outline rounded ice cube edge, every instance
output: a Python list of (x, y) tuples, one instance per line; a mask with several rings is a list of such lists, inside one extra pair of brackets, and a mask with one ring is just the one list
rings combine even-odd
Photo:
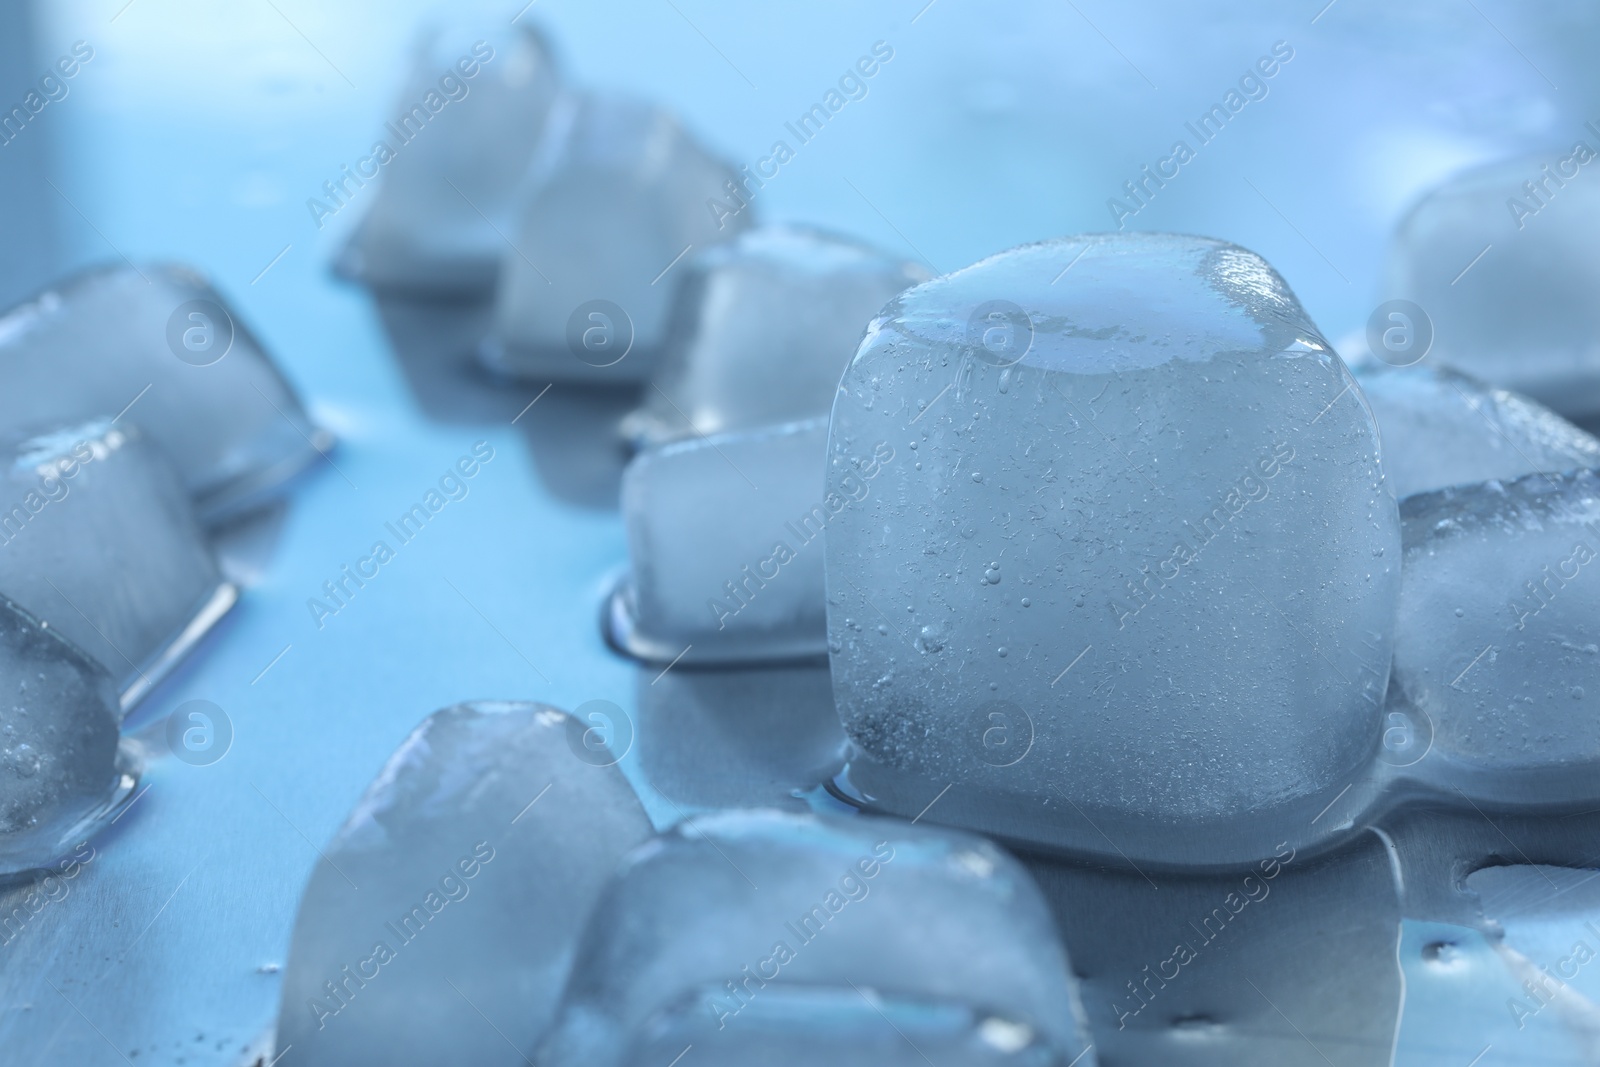
[(220, 579), (211, 592), (199, 605), (190, 619), (149, 661), (137, 667), (138, 675), (118, 697), (124, 715), (159, 686), (198, 646), (201, 642), (238, 602), (240, 594), (237, 585), (226, 579)]
[(829, 662), (825, 640), (808, 640), (791, 636), (743, 650), (721, 646), (698, 652), (692, 647), (686, 649), (641, 627), (633, 602), (630, 571), (624, 568), (612, 577), (600, 607), (600, 629), (606, 644), (615, 652), (643, 664), (658, 666), (673, 664), (691, 669), (748, 668), (791, 666), (825, 666)]

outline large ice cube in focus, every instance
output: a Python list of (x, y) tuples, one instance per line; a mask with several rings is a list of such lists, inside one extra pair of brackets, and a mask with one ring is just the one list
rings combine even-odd
[(138, 267), (105, 266), (69, 277), (0, 316), (0, 429), (66, 425), (124, 414), (143, 426), (176, 467), (203, 520), (211, 522), (248, 508), (320, 457), (334, 439), (309, 421), (293, 392), (254, 337), (203, 277), (183, 267), (153, 265)]
[(168, 459), (133, 423), (102, 420), (0, 443), (0, 592), (43, 620), (101, 663), (116, 682), (124, 709), (132, 706), (154, 687), (235, 603), (238, 590), (221, 577), (208, 541), (194, 518), (192, 505)]
[(1403, 219), (1394, 238), (1385, 277), (1389, 294), (1416, 302), (1432, 321), (1434, 356), (1494, 384), (1525, 394), (1568, 417), (1587, 417), (1600, 413), (1600, 312), (1591, 296), (1600, 282), (1600, 186), (1574, 164), (1565, 180), (1560, 172), (1571, 150), (1508, 160), (1460, 174), (1429, 193)]
[(827, 420), (817, 420), (700, 438), (645, 451), (634, 458), (624, 472), (621, 495), (631, 568), (611, 596), (607, 614), (608, 637), (617, 648), (641, 659), (662, 663), (721, 664), (818, 659), (826, 654), (822, 532), (842, 511), (862, 506), (881, 467), (868, 454), (863, 463), (825, 477)]
[(735, 171), (712, 156), (667, 112), (631, 99), (586, 94), (564, 99), (552, 116), (549, 136), (536, 161), (519, 219), (502, 259), (493, 332), (481, 349), (485, 363), (501, 373), (537, 379), (626, 383), (648, 379), (658, 362), (684, 258), (740, 233), (751, 222), (752, 208), (729, 214)]
[(1356, 376), (1377, 420), (1383, 443), (1383, 471), (1397, 499), (1454, 485), (1520, 477), (1525, 474), (1600, 467), (1600, 440), (1537, 403), (1442, 366), (1421, 365), (1396, 369), (1381, 369), (1381, 364), (1356, 369)]
[[(492, 290), (515, 218), (516, 195), (527, 174), (560, 86), (548, 43), (532, 26), (520, 21), (509, 27), (431, 26), (420, 35), (413, 51), (411, 70), (389, 118), (371, 149), (383, 146), (393, 155), (387, 163), (371, 162), (372, 175), (342, 176), (334, 191), (351, 200), (368, 197), (372, 204), (335, 265), (341, 273), (379, 288), (477, 293)], [(377, 190), (363, 193), (359, 183), (377, 179)]]
[(119, 713), (114, 685), (102, 666), (48, 625), (0, 595), (0, 877), (46, 866), (104, 825), (133, 790), (137, 768), (132, 750), (119, 746)]
[(690, 262), (679, 293), (680, 311), (653, 389), (646, 393), (643, 406), (624, 423), (623, 434), (639, 448), (700, 435), (827, 416), (842, 373), (869, 322), (892, 296), (930, 276), (921, 266), (893, 258), (855, 241), (805, 227), (771, 226), (748, 231), (734, 241), (715, 247)]
[[(596, 902), (555, 1024), (534, 1060), (544, 1067), (598, 1067), (645, 1062), (680, 1036), (712, 1063), (734, 1063), (737, 1050), (767, 1049), (773, 1063), (898, 1063), (902, 1054), (891, 1040), (894, 1019), (918, 1019), (902, 1038), (926, 1038), (945, 1065), (1004, 1063), (1092, 1063), (1075, 986), (1058, 934), (1039, 891), (1020, 864), (981, 838), (894, 821), (864, 818), (840, 821), (763, 810), (700, 816), (634, 852)], [(882, 1034), (871, 1030), (861, 1008), (881, 1009)], [(870, 1042), (865, 1048), (848, 1049), (847, 1034)], [(870, 1058), (879, 1047), (888, 1050), (888, 1061)]]
[(1398, 588), (1399, 524), (1395, 502), (1382, 483), (1377, 427), (1357, 385), (1278, 275), (1255, 254), (1214, 239), (1132, 233), (1059, 240), (1012, 250), (904, 293), (874, 323), (842, 382), (830, 429), (830, 478), (848, 472), (857, 456), (893, 450), (869, 495), (831, 520), (826, 539), (829, 640), (836, 701), (854, 747), (849, 782), (882, 809), (915, 815), (949, 787), (928, 818), (1087, 853), (1173, 864), (1219, 864), (1257, 859), (1285, 841), (1303, 848), (1335, 832), (1313, 818), (1360, 774), (1376, 750)]
[(284, 976), (276, 1046), (307, 1066), (364, 1063), (469, 1067), (522, 1064), (551, 1018), (589, 907), (620, 859), (652, 831), (643, 809), (617, 767), (597, 764), (577, 720), (548, 706), (529, 703), (475, 702), (444, 709), (427, 718), (397, 750), (367, 790), (313, 872), (301, 902)]
[(1459, 789), (1478, 802), (1563, 803), (1600, 799), (1600, 590), (1600, 474), (1583, 471), (1458, 487), (1412, 497), (1403, 503), (1404, 545), (1403, 581), (1396, 635), (1392, 703), (1397, 728), (1431, 732), (1431, 746), (1412, 772), (1454, 797)]

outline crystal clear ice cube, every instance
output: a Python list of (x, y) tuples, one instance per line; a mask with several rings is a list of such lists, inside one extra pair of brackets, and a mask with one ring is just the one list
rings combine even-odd
[(624, 424), (625, 435), (639, 448), (689, 437), (828, 415), (842, 373), (869, 322), (892, 296), (929, 277), (927, 271), (853, 240), (804, 227), (771, 226), (747, 231), (734, 241), (714, 247), (689, 263), (679, 293), (680, 311), (653, 388), (646, 392), (643, 406)]
[[(733, 1063), (718, 1045), (728, 1039), (736, 1050), (792, 1041), (797, 1063), (839, 1051), (838, 1032), (862, 1031), (865, 1019), (856, 1006), (890, 999), (889, 1018), (924, 1012), (928, 1028), (949, 1027), (942, 1047), (956, 1053), (964, 1042), (985, 1053), (1043, 1047), (1062, 1065), (1083, 1053), (1088, 1043), (1072, 974), (1044, 900), (1021, 864), (981, 838), (889, 820), (861, 818), (842, 820), (749, 810), (696, 818), (635, 851), (596, 902), (556, 1023), (534, 1060), (545, 1067), (597, 1067), (640, 1062), (627, 1051), (663, 1048), (666, 1034), (706, 1036), (705, 1055)], [(997, 1062), (961, 1052), (952, 1063)]]
[(523, 1064), (552, 1015), (589, 905), (626, 851), (650, 836), (650, 822), (620, 771), (588, 756), (577, 719), (540, 704), (480, 702), (445, 708), (426, 719), (391, 757), (324, 853), (302, 897), (284, 976), (276, 1045), (309, 1066), (374, 1062), (471, 1066)]
[(829, 431), (831, 471), (882, 445), (894, 452), (868, 497), (832, 520), (826, 538), (829, 641), (837, 705), (853, 743), (850, 782), (883, 809), (914, 815), (950, 785), (929, 818), (1075, 850), (1179, 864), (1249, 861), (1294, 834), (1297, 847), (1331, 831), (1311, 822), (1374, 755), (1398, 588), (1399, 516), (1380, 475), (1378, 429), (1357, 385), (1278, 275), (1252, 252), (1205, 238), (1132, 234), (1059, 240), (1015, 249), (901, 294), (874, 323), (842, 382)]
[[(342, 273), (378, 288), (454, 292), (492, 291), (514, 218), (517, 199), (560, 88), (549, 45), (538, 31), (521, 21), (513, 26), (431, 26), (417, 40), (408, 77), (368, 156), (376, 173), (334, 182), (343, 197), (369, 197), (372, 204), (335, 265)], [(376, 177), (376, 190), (363, 192), (360, 181)]]

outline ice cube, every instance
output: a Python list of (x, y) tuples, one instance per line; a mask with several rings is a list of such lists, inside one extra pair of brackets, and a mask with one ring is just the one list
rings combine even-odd
[(1563, 178), (1559, 171), (1568, 152), (1507, 160), (1460, 174), (1433, 190), (1412, 209), (1399, 226), (1390, 251), (1385, 285), (1392, 296), (1416, 302), (1432, 322), (1434, 355), (1489, 382), (1524, 394), (1569, 417), (1588, 417), (1600, 412), (1600, 315), (1590, 295), (1600, 283), (1600, 186), (1580, 175)]
[(237, 588), (222, 579), (205, 536), (195, 521), (191, 504), (167, 458), (133, 423), (101, 420), (0, 443), (0, 592), (49, 624), (102, 664), (115, 680), (125, 709), (148, 693), (236, 602)]
[(478, 702), (445, 708), (426, 719), (395, 752), (361, 799), (310, 878), (299, 910), (284, 976), (276, 1045), (307, 1066), (363, 1063), (466, 1065), (522, 1064), (551, 1017), (591, 902), (626, 851), (650, 836), (650, 822), (618, 768), (594, 761), (578, 720), (542, 704)]
[(58, 426), (123, 415), (140, 424), (176, 467), (203, 520), (212, 522), (251, 507), (331, 447), (332, 435), (311, 425), (294, 394), (257, 341), (202, 277), (182, 267), (105, 267), (73, 275), (0, 317), (0, 429)]
[(534, 166), (528, 195), (502, 261), (494, 329), (481, 354), (489, 367), (510, 375), (543, 379), (625, 383), (646, 380), (655, 369), (665, 337), (675, 289), (684, 272), (681, 261), (693, 253), (733, 237), (750, 223), (752, 209), (729, 213), (725, 206), (736, 191), (734, 170), (707, 153), (671, 114), (629, 99), (587, 94), (564, 101), (552, 116), (550, 136)]
[(113, 682), (102, 666), (53, 628), (0, 595), (0, 876), (46, 867), (111, 819), (136, 783), (137, 766), (132, 749), (119, 745), (119, 712)]
[(1174, 864), (1248, 862), (1287, 840), (1297, 848), (1330, 837), (1334, 820), (1312, 820), (1363, 770), (1375, 750), (1398, 587), (1399, 515), (1381, 476), (1377, 427), (1353, 379), (1274, 270), (1251, 252), (1216, 240), (1133, 233), (1059, 240), (1015, 249), (901, 294), (874, 323), (842, 382), (829, 433), (833, 476), (864, 454), (886, 457), (870, 495), (831, 520), (826, 540), (829, 639), (836, 700), (853, 748), (849, 781), (884, 810), (915, 815), (950, 786), (928, 818), (1087, 853)]
[(654, 663), (724, 664), (820, 658), (826, 654), (821, 533), (844, 510), (858, 507), (872, 486), (861, 470), (832, 476), (832, 488), (825, 484), (827, 420), (817, 420), (684, 441), (641, 453), (630, 462), (623, 476), (622, 504), (629, 545), (630, 571), (610, 598), (607, 636), (622, 651)]
[(1529, 473), (1600, 467), (1600, 441), (1537, 403), (1442, 366), (1419, 365), (1400, 369), (1363, 368), (1355, 374), (1377, 420), (1383, 442), (1383, 471), (1396, 497), (1402, 500), (1412, 494), (1495, 479), (1513, 479)]
[(1458, 487), (1412, 497), (1401, 507), (1404, 529), (1403, 579), (1395, 643), (1393, 713), (1411, 717), (1432, 736), (1431, 747), (1411, 771), (1455, 798), (1460, 790), (1476, 802), (1563, 803), (1600, 799), (1596, 776), (1600, 763), (1600, 655), (1594, 620), (1600, 612), (1600, 583), (1590, 571), (1600, 567), (1600, 474), (1581, 471)]
[(624, 433), (638, 448), (713, 433), (827, 416), (842, 373), (869, 322), (892, 296), (929, 277), (921, 266), (895, 259), (853, 240), (798, 226), (771, 226), (748, 231), (734, 241), (710, 249), (688, 264), (679, 296), (681, 311), (653, 389), (646, 393), (644, 405), (624, 424)]
[[(849, 1033), (894, 1050), (892, 1018), (923, 1017), (912, 1033), (954, 1057), (939, 1063), (1072, 1062), (1087, 1045), (1075, 985), (1057, 932), (1036, 886), (1019, 863), (981, 838), (889, 820), (862, 818), (840, 821), (767, 811), (744, 811), (697, 817), (634, 852), (596, 902), (557, 1020), (534, 1060), (545, 1067), (602, 1067), (643, 1062), (636, 1053), (664, 1049), (670, 1039), (705, 1037), (696, 1052), (726, 1063), (738, 1050), (788, 1044), (794, 1062), (824, 1063)], [(869, 1033), (862, 1006), (881, 1010), (882, 1034)], [(859, 1050), (845, 1062), (869, 1062)]]
[[(369, 197), (372, 205), (336, 263), (339, 272), (378, 288), (457, 292), (492, 291), (513, 225), (516, 194), (526, 176), (560, 86), (549, 46), (538, 31), (521, 21), (510, 28), (460, 25), (428, 27), (418, 39), (407, 80), (370, 152), (336, 179), (323, 205), (336, 215), (347, 202)], [(361, 192), (376, 177), (376, 191)]]

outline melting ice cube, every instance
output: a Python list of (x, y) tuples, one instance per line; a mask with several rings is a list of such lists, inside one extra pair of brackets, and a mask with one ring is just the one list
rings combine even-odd
[(1378, 423), (1383, 442), (1383, 471), (1398, 500), (1420, 492), (1497, 479), (1513, 479), (1529, 473), (1600, 467), (1600, 441), (1537, 403), (1441, 366), (1418, 366), (1399, 369), (1363, 369), (1355, 372)]
[(748, 231), (733, 242), (714, 247), (689, 264), (679, 296), (682, 312), (653, 389), (646, 393), (644, 406), (624, 424), (624, 434), (640, 447), (694, 436), (828, 415), (843, 369), (855, 351), (866, 325), (892, 296), (929, 276), (920, 266), (895, 259), (854, 241), (807, 228), (775, 225)]
[(135, 785), (136, 764), (131, 751), (119, 746), (119, 713), (114, 685), (103, 667), (53, 628), (0, 595), (0, 874), (8, 875), (46, 866), (90, 836), (111, 817)]
[(334, 839), (310, 879), (299, 910), (284, 977), (276, 1045), (309, 1066), (375, 1062), (467, 1065), (522, 1064), (552, 1015), (589, 905), (624, 854), (650, 834), (649, 820), (618, 768), (594, 764), (577, 719), (539, 704), (480, 702), (443, 709), (423, 722), (389, 760)]
[[(368, 156), (332, 181), (325, 206), (336, 212), (348, 201), (371, 197), (371, 207), (336, 264), (341, 272), (375, 287), (465, 292), (492, 290), (513, 224), (517, 192), (526, 176), (560, 87), (548, 44), (534, 28), (520, 22), (511, 28), (430, 27), (418, 40), (407, 80)], [(376, 178), (376, 191), (360, 191)]]
[(1164, 234), (1065, 239), (1016, 249), (904, 293), (874, 323), (841, 384), (830, 428), (830, 470), (881, 447), (894, 452), (868, 497), (831, 520), (826, 539), (829, 637), (836, 701), (854, 745), (850, 782), (884, 809), (914, 815), (950, 786), (928, 817), (1074, 850), (1175, 863), (1242, 862), (1332, 831), (1312, 819), (1361, 772), (1376, 746), (1398, 584), (1399, 517), (1379, 471), (1377, 426), (1354, 381), (1280, 278), (1259, 256), (1223, 242)]
[(131, 707), (156, 685), (237, 600), (236, 588), (221, 578), (208, 542), (194, 519), (191, 503), (165, 455), (130, 422), (113, 424), (103, 419), (0, 445), (0, 592), (36, 615), (101, 663), (116, 681), (124, 708)]
[(1435, 356), (1490, 382), (1528, 395), (1564, 415), (1583, 418), (1600, 412), (1600, 316), (1592, 294), (1600, 283), (1600, 187), (1564, 153), (1508, 160), (1458, 175), (1431, 192), (1404, 218), (1393, 241), (1387, 272), (1388, 291), (1419, 304), (1431, 321)]
[[(698, 817), (635, 851), (597, 901), (555, 1024), (534, 1061), (549, 1067), (598, 1067), (646, 1062), (627, 1052), (658, 1051), (680, 1036), (713, 1062), (736, 1062), (731, 1051), (786, 1045), (793, 1062), (828, 1062), (846, 1034), (858, 1034), (900, 1061), (891, 1020), (921, 1017), (900, 1039), (923, 1038), (958, 1064), (1070, 1062), (1088, 1045), (1074, 983), (1058, 934), (1036, 886), (1017, 862), (981, 838), (867, 817), (843, 822), (760, 810)], [(883, 1031), (871, 1031), (864, 1008), (871, 1008)], [(845, 1062), (868, 1062), (856, 1051)]]
[(104, 267), (67, 278), (0, 317), (0, 427), (11, 429), (66, 425), (122, 415), (141, 424), (177, 468), (204, 521), (210, 522), (252, 506), (331, 447), (332, 435), (311, 425), (292, 391), (254, 337), (202, 277), (180, 266)]
[(846, 509), (861, 507), (881, 466), (857, 467), (825, 478), (827, 424), (822, 419), (702, 438), (645, 451), (631, 461), (623, 477), (622, 498), (632, 569), (612, 597), (607, 619), (610, 640), (624, 651), (648, 661), (699, 664), (803, 659), (825, 655), (822, 531)]
[(551, 120), (550, 138), (542, 149), (500, 275), (494, 331), (482, 350), (485, 361), (500, 372), (532, 378), (622, 383), (642, 381), (653, 373), (665, 337), (675, 289), (683, 274), (682, 260), (741, 231), (750, 222), (750, 209), (729, 215), (713, 209), (727, 200), (735, 172), (706, 152), (672, 115), (640, 102), (607, 96), (586, 95), (563, 100)]
[(1405, 501), (1403, 579), (1395, 645), (1393, 714), (1398, 727), (1431, 731), (1432, 747), (1414, 772), (1454, 796), (1458, 789), (1478, 801), (1566, 803), (1600, 798), (1596, 774), (1600, 766), (1600, 638), (1594, 621), (1600, 616), (1600, 474), (1583, 472), (1530, 475), (1511, 482), (1490, 482), (1415, 496)]

